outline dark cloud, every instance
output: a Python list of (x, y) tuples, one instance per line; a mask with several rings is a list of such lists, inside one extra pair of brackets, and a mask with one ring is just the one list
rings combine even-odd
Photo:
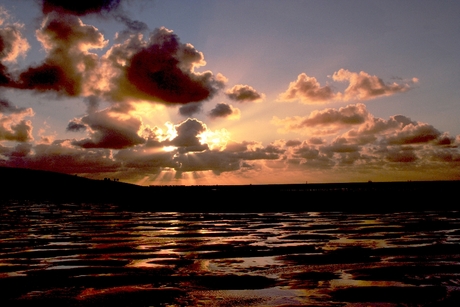
[(284, 150), (271, 145), (265, 147), (249, 148), (255, 143), (248, 142), (234, 143), (231, 150), (228, 148), (224, 151), (212, 151), (208, 150), (191, 154), (183, 154), (175, 156), (174, 161), (177, 163), (175, 169), (179, 178), (183, 172), (206, 171), (212, 171), (216, 174), (220, 174), (223, 172), (235, 171), (241, 169), (247, 163), (244, 161), (259, 160), (274, 160), (279, 159)]
[(31, 147), (30, 145), (23, 148), (16, 147), (9, 155), (8, 160), (0, 161), (0, 165), (5, 166), (10, 166), (27, 168), (59, 172), (71, 174), (94, 174), (110, 172), (114, 172), (120, 169), (120, 163), (112, 160), (110, 151), (101, 149), (95, 150), (86, 150), (79, 148), (75, 148), (70, 145), (68, 141), (65, 140), (61, 141), (56, 141), (51, 144), (41, 144)]
[(236, 85), (224, 93), (231, 99), (235, 101), (242, 102), (250, 101), (251, 102), (258, 102), (263, 100), (265, 96), (265, 95), (256, 91), (255, 89), (248, 85)]
[(329, 155), (333, 153), (344, 153), (357, 152), (361, 149), (358, 145), (354, 144), (349, 144), (347, 140), (343, 137), (339, 137), (331, 142), (331, 144), (323, 146), (319, 149), (323, 152)]
[(56, 11), (60, 13), (64, 13), (76, 15), (80, 16), (92, 13), (101, 13), (108, 12), (117, 8), (122, 0), (96, 0), (86, 1), (64, 0), (39, 0), (42, 6), (42, 11), (46, 14), (51, 12)]
[(229, 105), (225, 103), (219, 103), (209, 112), (209, 116), (212, 118), (225, 117), (234, 117), (239, 118), (240, 114), (240, 110)]
[(7, 114), (15, 114), (30, 113), (31, 111), (30, 109), (24, 108), (20, 108), (16, 106), (15, 106), (8, 101), (0, 98), (0, 113)]
[(414, 162), (419, 159), (415, 153), (413, 148), (397, 147), (389, 149), (385, 156), (385, 159), (390, 162), (405, 163), (410, 163)]
[[(199, 102), (212, 98), (215, 93), (223, 87), (224, 81), (219, 76), (215, 77), (208, 71), (197, 73), (194, 69), (205, 64), (203, 54), (199, 52), (190, 44), (184, 44), (180, 42), (179, 37), (170, 30), (163, 27), (153, 31), (147, 42), (142, 41), (139, 36), (133, 35), (123, 44), (115, 46), (108, 52), (107, 59), (112, 62), (113, 68), (121, 70), (116, 78), (112, 79), (113, 87), (111, 95), (114, 100), (122, 100), (127, 97), (170, 103), (186, 104), (192, 102)], [(121, 61), (126, 64), (120, 65)]]
[(119, 116), (122, 115), (107, 109), (102, 111), (91, 113), (79, 119), (74, 120), (68, 125), (72, 126), (72, 123), (80, 123), (81, 125), (85, 125), (90, 132), (90, 138), (72, 141), (72, 145), (84, 148), (101, 148), (122, 149), (145, 143), (145, 139), (139, 136), (138, 133), (142, 124), (139, 118), (133, 117)]
[(0, 86), (6, 86), (11, 85), (12, 81), (12, 78), (9, 72), (8, 71), (7, 67), (0, 63)]
[(176, 126), (175, 127), (177, 135), (174, 139), (170, 141), (169, 145), (179, 147), (181, 152), (202, 151), (208, 149), (208, 144), (202, 144), (198, 136), (207, 130), (206, 125), (200, 121), (196, 119), (190, 119), (190, 118)]
[(73, 119), (75, 120), (70, 121), (66, 129), (68, 131), (78, 132), (79, 131), (85, 131), (87, 127), (86, 126), (86, 125), (80, 123), (80, 121)]
[(129, 32), (140, 33), (148, 30), (148, 27), (146, 23), (140, 21), (134, 20), (133, 20), (128, 16), (124, 14), (117, 14), (115, 17), (116, 20), (122, 23), (127, 27), (128, 31)]
[(138, 171), (158, 172), (164, 168), (173, 168), (177, 165), (173, 160), (174, 152), (155, 152), (147, 151), (139, 149), (123, 149), (118, 152), (114, 157), (116, 161), (118, 161), (122, 163), (123, 168), (130, 169), (134, 169)]
[(285, 144), (286, 147), (299, 146), (301, 143), (302, 145), (302, 142), (298, 140), (288, 140)]
[(63, 16), (55, 14), (50, 14), (46, 16), (41, 28), (37, 32), (37, 37), (40, 41), (48, 54), (42, 64), (30, 67), (20, 74), (17, 87), (25, 89), (32, 89), (43, 92), (50, 91), (69, 96), (77, 96), (85, 93), (85, 86), (87, 82), (90, 83), (98, 64), (98, 56), (87, 51), (93, 49), (98, 49), (104, 47), (107, 43), (101, 33), (94, 27), (83, 24), (80, 19), (74, 16), (67, 15)]
[(202, 111), (202, 103), (200, 102), (193, 102), (181, 106), (179, 109), (179, 114), (183, 116), (191, 116)]
[(398, 144), (396, 145), (410, 144), (425, 143), (436, 140), (441, 136), (441, 133), (431, 125), (420, 123), (415, 125), (413, 124), (407, 125), (394, 135), (390, 136), (386, 139), (387, 143), (393, 145)]
[(31, 67), (20, 75), (20, 83), (22, 88), (28, 89), (32, 89), (43, 92), (52, 91), (70, 96), (77, 96), (81, 91), (79, 84), (80, 77), (76, 75), (70, 76), (58, 65), (45, 63), (36, 67)]

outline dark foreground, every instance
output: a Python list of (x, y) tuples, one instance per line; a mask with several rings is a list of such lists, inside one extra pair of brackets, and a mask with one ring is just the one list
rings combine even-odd
[(460, 211), (450, 211), (366, 213), (353, 212), (213, 213), (180, 213), (174, 212), (132, 211), (116, 205), (24, 202), (4, 202), (0, 208), (0, 284), (1, 306), (356, 306), (460, 306)]
[(167, 212), (173, 211), (188, 212), (277, 212), (281, 211), (298, 212), (312, 211), (321, 212), (335, 211), (348, 212), (382, 212), (439, 210), (459, 210), (459, 205), (454, 196), (460, 189), (460, 181), (381, 182), (313, 184), (291, 184), (228, 186), (218, 185), (210, 186), (141, 186), (108, 180), (95, 180), (63, 174), (25, 169), (0, 167), (0, 201), (9, 202), (13, 200), (58, 203), (114, 203), (128, 210)]

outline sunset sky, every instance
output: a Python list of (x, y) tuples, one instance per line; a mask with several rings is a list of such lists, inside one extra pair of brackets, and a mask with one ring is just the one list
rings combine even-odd
[(327, 182), (445, 180), (460, 179), (460, 18), (460, 2), (423, 0), (389, 1), (290, 1), (252, 0), (248, 1), (102, 0), (94, 1), (22, 0), (14, 1), (0, 0), (0, 166), (49, 170), (98, 179), (107, 178), (144, 185), (249, 184)]

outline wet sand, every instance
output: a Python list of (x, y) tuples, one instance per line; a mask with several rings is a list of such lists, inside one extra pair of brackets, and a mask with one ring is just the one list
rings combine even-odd
[(366, 213), (336, 212), (228, 213), (193, 213), (134, 211), (116, 205), (24, 202), (4, 202), (0, 207), (0, 290), (2, 306), (318, 306), (458, 306), (460, 299), (460, 211), (451, 211)]

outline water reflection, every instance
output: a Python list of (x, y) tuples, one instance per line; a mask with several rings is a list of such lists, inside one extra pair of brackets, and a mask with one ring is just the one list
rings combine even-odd
[[(11, 304), (34, 305), (38, 302), (59, 306), (66, 305), (83, 306), (129, 302), (134, 306), (154, 305), (265, 306), (294, 305), (327, 306), (367, 303), (391, 305), (398, 304), (394, 296), (380, 295), (379, 288), (397, 294), (406, 294), (405, 305), (417, 304), (420, 294), (414, 287), (424, 286), (424, 300), (434, 306), (442, 302), (455, 302), (459, 298), (460, 272), (460, 225), (460, 212), (405, 212), (382, 214), (364, 214), (332, 212), (222, 214), (218, 213), (181, 213), (131, 212), (115, 206), (88, 204), (7, 204), (0, 207), (0, 285), (6, 303)], [(360, 291), (377, 293), (377, 301), (366, 295), (356, 298)]]

